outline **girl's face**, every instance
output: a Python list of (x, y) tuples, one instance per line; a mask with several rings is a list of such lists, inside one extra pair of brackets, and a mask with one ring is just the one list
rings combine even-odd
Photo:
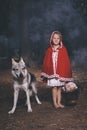
[(56, 34), (54, 34), (52, 40), (54, 45), (59, 45), (59, 44), (61, 40), (60, 35)]

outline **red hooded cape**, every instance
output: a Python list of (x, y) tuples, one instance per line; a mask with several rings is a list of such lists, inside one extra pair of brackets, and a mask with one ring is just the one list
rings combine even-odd
[(47, 49), (44, 59), (43, 63), (41, 76), (44, 77), (48, 78), (46, 79), (51, 78), (58, 78), (62, 81), (72, 81), (73, 80), (72, 76), (72, 72), (70, 60), (66, 49), (64, 45), (61, 45), (63, 46), (59, 49), (58, 54), (57, 67), (56, 72), (56, 76), (54, 73), (53, 69), (52, 54), (53, 50), (51, 46)]

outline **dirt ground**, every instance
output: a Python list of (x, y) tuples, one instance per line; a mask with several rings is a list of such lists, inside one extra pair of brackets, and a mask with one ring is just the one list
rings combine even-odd
[[(55, 109), (52, 104), (51, 89), (41, 82), (40, 77), (40, 70), (39, 70), (35, 68), (31, 69), (28, 70), (32, 72), (36, 75), (36, 77), (38, 82), (37, 85), (38, 91), (38, 95), (42, 103), (41, 105), (38, 105), (33, 97), (31, 98), (31, 102), (33, 111), (32, 113), (28, 113), (27, 111), (27, 107), (25, 106), (25, 102), (26, 98), (25, 93), (22, 91), (20, 91), (19, 99), (18, 101), (17, 108), (14, 114), (10, 115), (9, 116), (8, 111), (12, 108), (13, 100), (13, 88), (12, 86), (13, 82), (10, 70), (6, 70), (0, 71), (0, 130), (87, 130), (87, 70), (73, 68), (73, 76), (75, 80), (75, 81), (79, 87), (79, 93), (78, 97), (77, 104), (73, 105), (66, 105), (64, 109)], [(63, 99), (65, 102), (65, 98), (66, 98), (63, 93)]]

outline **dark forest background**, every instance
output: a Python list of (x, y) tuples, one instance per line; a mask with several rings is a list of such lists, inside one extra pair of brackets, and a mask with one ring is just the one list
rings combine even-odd
[(86, 67), (87, 63), (87, 34), (87, 1), (85, 0), (0, 0), (0, 67), (4, 65), (4, 64), (8, 67), (11, 61), (11, 59), (14, 55), (18, 54), (22, 56), (23, 56), (25, 61), (28, 66), (41, 66), (42, 64), (43, 58), (45, 51), (48, 46), (51, 33), (55, 30), (59, 30), (62, 33), (63, 37), (63, 41), (68, 50), (72, 63), (73, 66), (79, 66)]

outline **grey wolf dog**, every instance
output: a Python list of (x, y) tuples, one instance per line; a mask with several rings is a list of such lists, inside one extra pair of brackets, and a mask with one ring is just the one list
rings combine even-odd
[(31, 97), (33, 93), (38, 104), (42, 104), (41, 103), (37, 95), (36, 83), (36, 79), (34, 75), (28, 72), (28, 70), (26, 68), (25, 61), (24, 63), (23, 58), (19, 58), (21, 59), (18, 61), (17, 61), (12, 58), (12, 72), (14, 83), (13, 82), (14, 94), (14, 101), (12, 109), (7, 113), (11, 114), (14, 113), (17, 105), (18, 97), (19, 94), (19, 90), (22, 89), (25, 91), (27, 99), (26, 104), (28, 108), (27, 112), (28, 110), (28, 112), (32, 112), (31, 104), (30, 99), (30, 95)]

